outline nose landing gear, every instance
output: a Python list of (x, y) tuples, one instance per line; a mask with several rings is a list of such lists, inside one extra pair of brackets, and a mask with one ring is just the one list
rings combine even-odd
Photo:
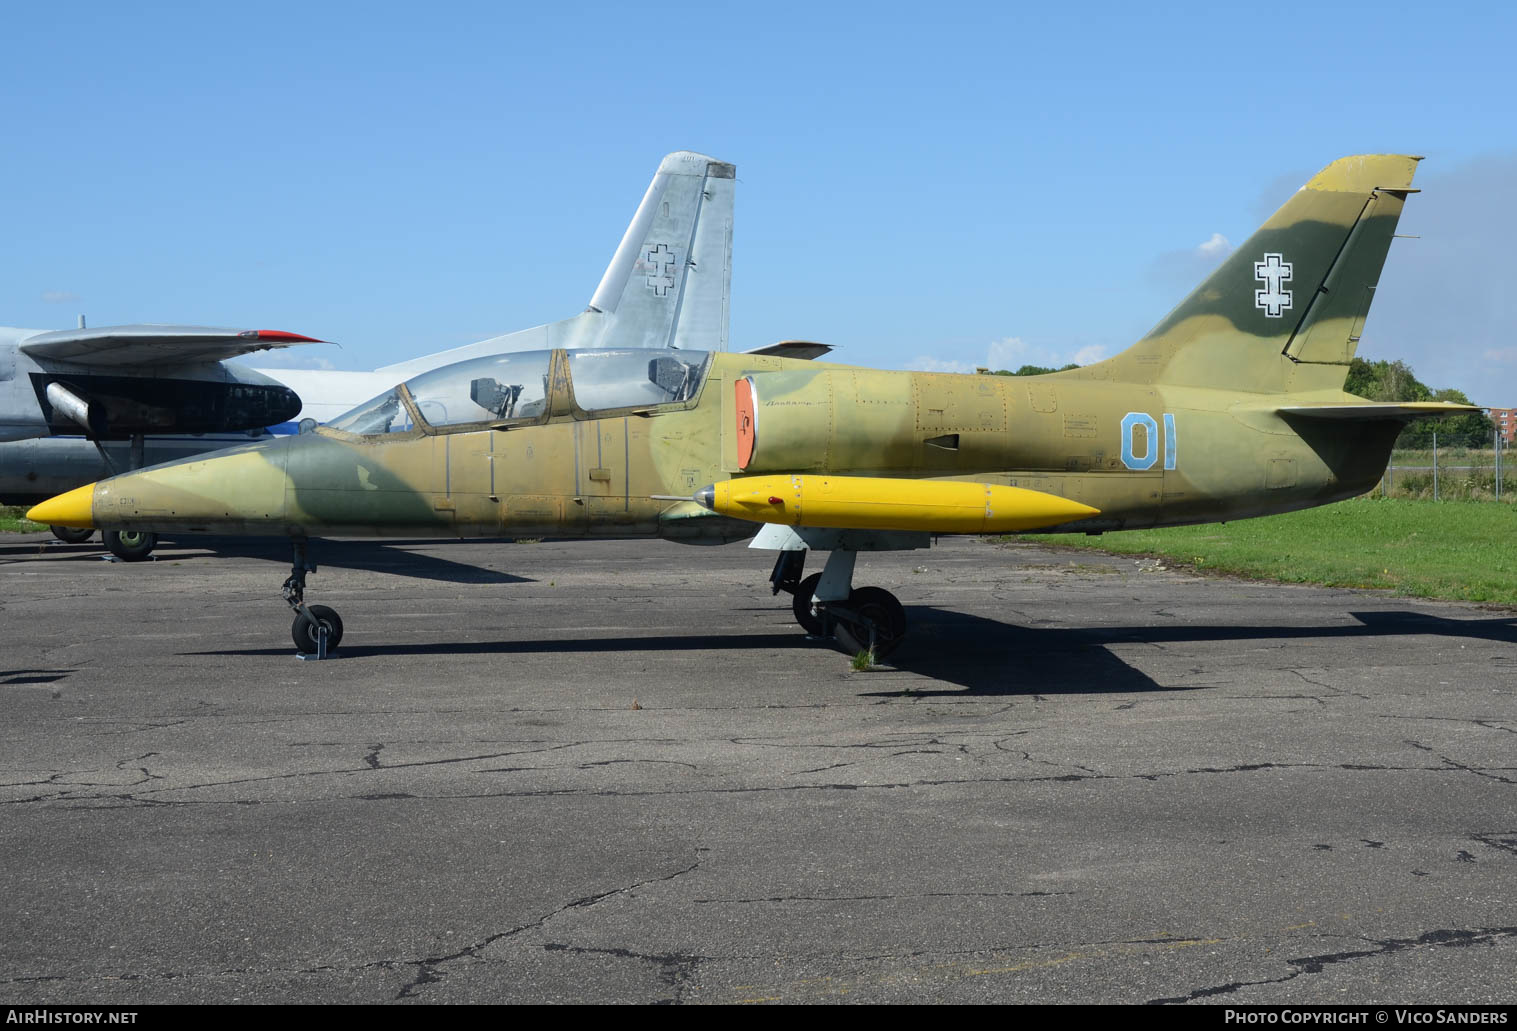
[(282, 596), (295, 614), (291, 629), (292, 638), (302, 658), (326, 659), (337, 649), (343, 634), (342, 620), (334, 609), (324, 605), (305, 605), (303, 598), (307, 572), (316, 572), (316, 566), (308, 561), (305, 539), (298, 539), (293, 542), (293, 557), (292, 572), (282, 586)]

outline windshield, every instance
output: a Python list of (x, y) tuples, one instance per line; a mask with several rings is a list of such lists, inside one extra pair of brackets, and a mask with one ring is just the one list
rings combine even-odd
[(336, 429), (360, 435), (370, 435), (406, 432), (413, 428), (411, 416), (408, 408), (401, 401), (398, 388), (394, 388), (387, 392), (330, 421), (327, 425)]
[[(434, 427), (539, 418), (546, 407), (547, 380), (552, 351), (534, 351), (489, 356), (449, 365), (419, 375), (404, 383), (424, 421)], [(409, 410), (402, 401), (397, 387), (328, 422), (329, 427), (356, 434), (369, 435), (406, 432), (414, 427)]]

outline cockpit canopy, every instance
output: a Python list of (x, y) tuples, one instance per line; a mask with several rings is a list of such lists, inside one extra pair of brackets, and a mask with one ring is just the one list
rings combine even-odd
[[(354, 434), (371, 435), (408, 432), (416, 427), (437, 429), (545, 421), (551, 412), (593, 417), (599, 413), (688, 402), (696, 397), (709, 363), (709, 352), (674, 349), (639, 348), (517, 352), (477, 358), (428, 371), (328, 422), (329, 427)], [(567, 397), (553, 397), (553, 369), (556, 356), (566, 364)]]

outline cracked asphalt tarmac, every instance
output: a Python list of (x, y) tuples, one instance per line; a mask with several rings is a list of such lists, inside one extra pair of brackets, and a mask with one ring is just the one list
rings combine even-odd
[(295, 661), (278, 588), (289, 562), (278, 542), (167, 543), (149, 564), (107, 564), (98, 549), (9, 534), (0, 543), (6, 631), (0, 668), (0, 796), (5, 859), (0, 998), (9, 1003), (298, 1002), (893, 1002), (1512, 1003), (1517, 951), (1517, 615), (1365, 592), (1206, 579), (1146, 562), (957, 538), (929, 551), (861, 556), (857, 581), (897, 592), (914, 626), (890, 667), (854, 673), (847, 657), (806, 639), (768, 587), (770, 553), (643, 542), (319, 542), (307, 600), (337, 607), (348, 627), (338, 661)]

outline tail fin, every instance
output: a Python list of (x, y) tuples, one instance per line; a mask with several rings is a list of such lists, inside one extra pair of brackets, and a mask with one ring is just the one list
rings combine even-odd
[(614, 342), (604, 342), (600, 346), (673, 346), (717, 350), (726, 348), (730, 292), (735, 166), (696, 153), (679, 152), (665, 156), (636, 214), (590, 302), (590, 309), (615, 316)]
[(636, 347), (683, 347), (718, 351), (727, 347), (736, 166), (694, 152), (682, 151), (664, 157), (586, 310), (580, 315), (377, 369), (401, 380), (446, 364), (497, 353), (551, 348)]
[(1401, 211), (1419, 158), (1401, 155), (1362, 155), (1339, 159), (1317, 174), (1137, 345), (1108, 361), (1080, 370), (1082, 376), (1161, 384), (1219, 388), (1266, 393), (1341, 390)]

